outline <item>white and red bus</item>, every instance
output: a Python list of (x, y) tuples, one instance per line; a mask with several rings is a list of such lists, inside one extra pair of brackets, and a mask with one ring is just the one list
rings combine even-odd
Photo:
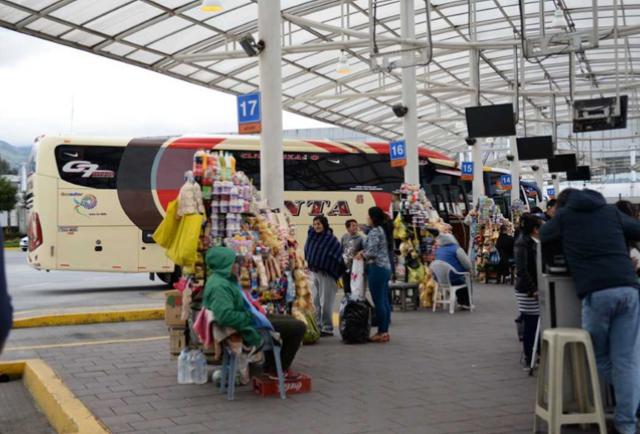
[[(175, 198), (184, 181), (184, 172), (191, 168), (194, 153), (200, 148), (230, 151), (236, 158), (237, 169), (246, 172), (260, 189), (260, 138), (239, 136), (217, 137), (181, 137), (107, 138), (45, 136), (37, 142), (29, 167), (27, 201), (30, 211), (28, 263), (38, 270), (75, 270), (156, 273), (165, 281), (171, 281), (174, 265), (165, 257), (163, 249), (153, 243), (151, 236), (162, 219), (168, 203)], [(292, 223), (298, 227), (298, 237), (302, 240), (314, 216), (325, 214), (339, 236), (344, 230), (344, 222), (352, 217), (364, 223), (368, 208), (375, 205), (388, 209), (392, 199), (391, 193), (403, 183), (403, 170), (390, 167), (387, 142), (340, 142), (325, 140), (284, 140), (285, 204), (293, 216)], [(454, 161), (443, 154), (420, 148), (420, 179), (432, 201), (444, 217), (461, 213), (466, 206), (467, 196)]]

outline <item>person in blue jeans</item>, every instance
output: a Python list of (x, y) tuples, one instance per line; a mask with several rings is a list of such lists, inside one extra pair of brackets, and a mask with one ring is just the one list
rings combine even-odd
[(378, 325), (378, 332), (370, 338), (370, 342), (385, 343), (390, 341), (389, 328), (391, 317), (391, 306), (389, 294), (389, 282), (391, 275), (391, 268), (390, 253), (392, 249), (392, 235), (388, 232), (387, 217), (382, 209), (378, 207), (373, 207), (368, 210), (368, 222), (371, 227), (364, 244), (364, 249), (355, 257), (365, 260), (368, 285), (375, 306)]
[(591, 334), (599, 374), (614, 388), (616, 404), (612, 433), (636, 434), (636, 413), (640, 404), (640, 290), (628, 249), (628, 242), (640, 241), (640, 221), (622, 213), (612, 205), (608, 205), (600, 193), (590, 190), (565, 189), (558, 197), (558, 207), (555, 217), (543, 225), (540, 232), (540, 239), (543, 244), (560, 241), (579, 297), (582, 301), (582, 327)]

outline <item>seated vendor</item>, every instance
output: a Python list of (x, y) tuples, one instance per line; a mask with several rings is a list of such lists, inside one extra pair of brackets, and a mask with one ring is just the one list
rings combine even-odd
[[(268, 322), (264, 320), (264, 315), (252, 311), (248, 299), (244, 297), (233, 270), (236, 260), (236, 253), (231, 249), (224, 247), (214, 247), (207, 252), (206, 259), (208, 275), (204, 293), (204, 305), (213, 312), (217, 324), (223, 327), (230, 327), (236, 330), (242, 337), (246, 345), (257, 347), (262, 347), (262, 339), (258, 329), (264, 328), (269, 329), (269, 323), (275, 331), (279, 332), (282, 342), (281, 358), (282, 362), (282, 369), (286, 372), (292, 363), (295, 356), (302, 343), (307, 324), (292, 317), (281, 315), (266, 315)], [(264, 369), (267, 374), (276, 374), (276, 369), (272, 352), (267, 352)]]

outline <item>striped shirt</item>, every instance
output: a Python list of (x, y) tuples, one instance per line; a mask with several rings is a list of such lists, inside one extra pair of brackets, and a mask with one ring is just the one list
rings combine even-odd
[(526, 294), (515, 291), (516, 299), (519, 312), (523, 314), (532, 315), (540, 315), (539, 303), (537, 298), (530, 296)]

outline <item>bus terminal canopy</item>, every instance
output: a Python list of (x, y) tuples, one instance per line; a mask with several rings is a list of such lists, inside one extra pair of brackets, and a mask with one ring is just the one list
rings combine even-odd
[[(638, 119), (636, 55), (640, 55), (640, 0), (415, 0), (415, 39), (401, 39), (399, 0), (272, 0), (281, 7), (283, 104), (284, 110), (389, 140), (403, 136), (402, 120), (393, 115), (392, 106), (401, 103), (402, 67), (416, 67), (419, 143), (451, 153), (467, 150), (464, 109), (478, 91), (481, 105), (517, 101), (518, 135), (549, 134), (553, 124), (559, 126), (558, 145), (565, 148), (580, 146), (580, 140), (569, 133), (572, 100), (629, 94), (629, 120)], [(114, 59), (226, 93), (243, 94), (259, 90), (258, 57), (248, 57), (238, 41), (249, 35), (257, 41), (257, 2), (248, 0), (222, 0), (225, 10), (215, 14), (201, 11), (201, 0), (0, 0), (0, 26)], [(469, 61), (471, 49), (479, 51), (479, 73)], [(408, 50), (415, 54), (410, 65), (403, 64), (402, 54)], [(479, 74), (479, 89), (471, 87), (473, 73)], [(340, 56), (346, 56), (340, 68), (336, 68)], [(535, 47), (544, 48), (536, 54)]]

